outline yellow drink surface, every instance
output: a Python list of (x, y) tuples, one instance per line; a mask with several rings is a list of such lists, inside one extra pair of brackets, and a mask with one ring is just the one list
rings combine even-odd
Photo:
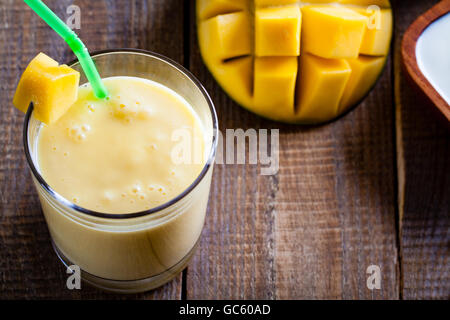
[(51, 188), (68, 200), (84, 208), (105, 213), (127, 213), (143, 211), (165, 203), (180, 194), (198, 177), (205, 163), (205, 136), (202, 124), (192, 107), (180, 96), (170, 89), (153, 81), (131, 77), (111, 77), (103, 80), (110, 94), (108, 99), (100, 100), (95, 97), (89, 84), (80, 87), (77, 101), (57, 122), (43, 126), (40, 131), (38, 141), (38, 161), (41, 174)]

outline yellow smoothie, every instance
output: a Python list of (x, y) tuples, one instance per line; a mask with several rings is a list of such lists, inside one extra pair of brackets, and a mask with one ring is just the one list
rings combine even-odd
[[(90, 86), (82, 86), (79, 90), (78, 99), (65, 115), (56, 122), (45, 126), (40, 131), (38, 143), (38, 163), (43, 177), (54, 190), (68, 200), (84, 208), (105, 213), (127, 213), (143, 211), (160, 205), (177, 196), (193, 182), (201, 171), (204, 164), (205, 144), (202, 124), (190, 105), (185, 100), (170, 89), (152, 81), (131, 77), (114, 77), (103, 80), (110, 94), (109, 98), (102, 100), (95, 98)], [(189, 161), (180, 161), (182, 153), (189, 154)]]
[[(153, 208), (168, 202), (179, 195), (195, 181), (205, 166), (207, 135), (200, 119), (189, 103), (172, 90), (155, 82), (133, 77), (111, 77), (103, 80), (110, 94), (109, 100), (97, 100), (89, 85), (80, 86), (77, 102), (57, 121), (48, 125), (41, 124), (35, 148), (38, 169), (42, 177), (55, 192), (80, 207), (101, 213), (118, 214), (134, 213)], [(157, 279), (148, 284), (139, 282), (126, 288), (126, 292), (137, 292), (158, 286), (177, 274), (184, 267), (200, 236), (206, 212), (212, 171), (210, 166), (203, 178), (191, 191), (174, 204), (154, 213), (126, 219), (100, 218), (63, 206), (58, 198), (52, 196), (34, 179), (52, 239), (60, 254), (87, 273), (99, 278), (91, 281), (101, 287), (101, 279), (122, 280)], [(104, 285), (111, 290), (111, 282)]]

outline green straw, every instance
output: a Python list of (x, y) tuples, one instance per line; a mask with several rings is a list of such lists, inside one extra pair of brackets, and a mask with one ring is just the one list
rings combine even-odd
[(25, 3), (34, 11), (56, 32), (64, 39), (77, 57), (85, 74), (93, 89), (95, 96), (101, 99), (105, 98), (109, 95), (103, 83), (91, 57), (86, 47), (76, 34), (53, 12), (40, 0), (24, 0)]

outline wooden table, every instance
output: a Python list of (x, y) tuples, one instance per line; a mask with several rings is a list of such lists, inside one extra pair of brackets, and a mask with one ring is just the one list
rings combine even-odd
[[(440, 123), (429, 107), (405, 80), (401, 67), (400, 46), (402, 35), (409, 24), (437, 1), (395, 1), (395, 37), (392, 53), (381, 80), (362, 105), (337, 122), (318, 127), (301, 127), (270, 122), (245, 111), (230, 100), (214, 81), (201, 61), (196, 40), (193, 2), (170, 0), (139, 1), (135, 0), (49, 0), (45, 2), (61, 17), (67, 17), (66, 8), (73, 3), (81, 7), (81, 28), (79, 35), (91, 50), (122, 47), (141, 48), (162, 53), (183, 64), (193, 72), (207, 88), (216, 104), (221, 128), (280, 128), (280, 170), (276, 176), (261, 176), (256, 165), (216, 165), (206, 223), (198, 251), (188, 268), (173, 281), (154, 291), (137, 295), (115, 295), (101, 292), (86, 285), (81, 290), (69, 291), (65, 286), (67, 274), (51, 248), (47, 229), (26, 163), (21, 141), (23, 116), (12, 107), (12, 96), (23, 69), (32, 57), (42, 50), (59, 61), (71, 61), (74, 56), (57, 36), (19, 0), (0, 0), (0, 7), (0, 236), (0, 298), (175, 299), (252, 298), (271, 299), (393, 299), (450, 298), (449, 262), (450, 164), (450, 132), (445, 123)], [(381, 289), (369, 290), (366, 285), (368, 265), (378, 265), (381, 269)]]

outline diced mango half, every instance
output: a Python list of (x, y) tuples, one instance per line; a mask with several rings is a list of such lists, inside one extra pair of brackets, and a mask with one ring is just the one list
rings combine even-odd
[(359, 13), (368, 17), (368, 21), (360, 50), (360, 54), (379, 56), (387, 55), (389, 51), (391, 41), (393, 24), (392, 9), (374, 9), (366, 8), (368, 9), (356, 8), (355, 10)]
[(279, 6), (293, 4), (298, 2), (298, 0), (254, 0), (255, 9), (256, 8), (260, 7)]
[(65, 65), (60, 65), (54, 60), (40, 52), (30, 63), (24, 71), (17, 87), (13, 101), (14, 106), (25, 113), (32, 102), (35, 109), (33, 115), (42, 122), (49, 124), (59, 119), (70, 107), (77, 99), (80, 75), (80, 73)]
[(345, 112), (349, 108), (353, 106), (361, 100), (368, 92), (374, 84), (381, 72), (386, 61), (386, 57), (373, 57), (361, 56), (356, 59), (348, 59), (347, 61), (351, 69), (351, 74), (342, 97), (339, 108), (339, 113)]
[(300, 118), (310, 122), (322, 122), (336, 117), (338, 113), (339, 104), (352, 71), (348, 62), (342, 59), (325, 59), (308, 54), (304, 54), (300, 58), (299, 82), (297, 87), (299, 100), (297, 106), (297, 116)]
[(358, 103), (372, 88), (381, 72), (388, 56), (393, 28), (393, 19), (390, 1), (386, 0), (226, 0), (197, 0), (198, 39), (203, 60), (214, 77), (231, 98), (249, 110), (268, 118), (289, 123), (319, 123), (331, 120)]
[(262, 115), (269, 115), (273, 118), (282, 119), (294, 112), (294, 103), (296, 79), (297, 78), (298, 60), (296, 57), (255, 57), (254, 76), (254, 106)]
[(302, 45), (305, 52), (313, 54), (317, 56), (330, 59), (349, 58), (357, 58), (360, 50), (367, 23), (367, 17), (347, 8), (342, 7), (324, 6), (311, 6), (302, 7), (303, 22), (302, 31)]
[(236, 12), (246, 10), (249, 6), (249, 0), (197, 0), (197, 17), (201, 20), (205, 20), (222, 14)]
[(301, 12), (299, 6), (295, 5), (294, 6), (278, 7), (273, 7), (261, 9), (257, 9), (255, 13), (255, 55), (260, 57), (267, 56), (298, 56), (300, 53), (300, 40), (301, 18)]
[(248, 13), (242, 12), (236, 12), (217, 16), (200, 23), (199, 28), (200, 43), (209, 48), (201, 53), (215, 60), (220, 61), (237, 57), (251, 54), (251, 47), (250, 24)]

